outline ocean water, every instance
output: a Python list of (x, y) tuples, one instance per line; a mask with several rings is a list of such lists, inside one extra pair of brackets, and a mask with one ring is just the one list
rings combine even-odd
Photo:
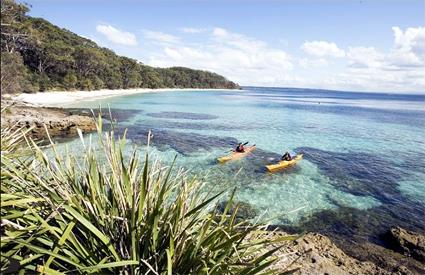
[[(93, 108), (110, 106), (119, 121), (119, 128), (129, 128), (128, 136), (133, 144), (144, 147), (148, 130), (154, 132), (150, 152), (167, 164), (177, 155), (177, 165), (185, 168), (215, 185), (237, 188), (237, 200), (250, 204), (257, 212), (256, 220), (269, 223), (291, 231), (317, 231), (325, 233), (352, 236), (373, 240), (391, 226), (396, 225), (425, 233), (425, 95), (411, 95), (345, 92), (318, 90), (247, 87), (239, 91), (218, 90), (214, 91), (199, 90), (131, 95), (77, 103), (67, 106)], [(216, 158), (224, 155), (239, 142), (247, 142), (257, 145), (257, 150), (246, 158), (224, 164), (217, 164)], [(295, 166), (277, 173), (268, 173), (264, 166), (276, 161), (286, 151), (304, 154), (304, 159)], [(73, 149), (78, 150), (78, 141), (70, 141)]]

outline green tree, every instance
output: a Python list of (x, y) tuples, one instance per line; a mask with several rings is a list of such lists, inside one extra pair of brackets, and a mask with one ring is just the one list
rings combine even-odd
[(122, 57), (121, 59), (121, 63), (120, 70), (123, 80), (123, 88), (133, 88), (139, 86), (140, 86), (141, 79), (140, 72), (140, 67), (138, 63), (134, 60), (126, 57)]
[(16, 3), (15, 1), (11, 0), (2, 0), (1, 3), (1, 51), (5, 51), (11, 53), (22, 48), (27, 37), (27, 29), (25, 24), (22, 23), (25, 22), (26, 14), (29, 10), (28, 6), (25, 4)]
[(147, 88), (161, 88), (163, 84), (162, 81), (161, 77), (158, 72), (153, 69), (152, 67), (146, 66), (142, 66), (141, 73), (141, 82), (142, 87)]
[(83, 90), (89, 91), (94, 90), (94, 86), (91, 80), (87, 78), (85, 78), (81, 80), (79, 84), (79, 88)]
[(87, 77), (90, 74), (96, 74), (100, 66), (105, 62), (104, 57), (101, 52), (94, 48), (87, 48), (83, 46), (76, 48), (74, 55), (75, 63), (77, 72), (79, 76)]
[(23, 63), (22, 57), (19, 53), (15, 52), (10, 53), (8, 52), (1, 52), (1, 94), (28, 92), (33, 91), (33, 87), (31, 87), (27, 70)]
[(104, 88), (104, 82), (96, 75), (94, 75), (90, 77), (90, 79), (93, 85), (94, 89), (98, 90)]
[(66, 90), (71, 90), (75, 89), (78, 82), (78, 80), (77, 76), (73, 73), (67, 73), (63, 79), (63, 84)]
[(48, 75), (44, 73), (40, 75), (37, 74), (38, 78), (37, 76), (39, 88), (40, 91), (45, 91), (49, 90), (53, 88), (52, 82)]

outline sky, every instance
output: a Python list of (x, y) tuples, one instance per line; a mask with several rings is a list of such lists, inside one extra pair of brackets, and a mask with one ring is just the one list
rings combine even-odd
[(128, 56), (148, 65), (163, 67), (182, 66), (216, 72), (244, 86), (299, 87), (359, 91), (398, 92), (425, 92), (425, 0), (419, 0), (297, 0), (226, 0), (144, 0), (140, 1), (132, 0), (26, 0), (32, 7), (29, 15), (44, 18), (57, 25), (94, 41), (101, 46), (112, 49), (118, 54)]

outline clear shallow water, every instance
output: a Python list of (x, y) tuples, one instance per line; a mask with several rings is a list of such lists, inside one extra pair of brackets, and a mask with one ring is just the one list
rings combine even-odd
[[(143, 94), (109, 98), (96, 102), (81, 102), (68, 107), (105, 107), (109, 104), (115, 113), (124, 112), (132, 114), (120, 121), (119, 128), (129, 127), (129, 137), (133, 143), (144, 145), (148, 129), (153, 130), (153, 152), (168, 164), (177, 153), (178, 164), (215, 182), (227, 183), (238, 188), (237, 199), (251, 204), (258, 212), (259, 219), (294, 230), (309, 230), (374, 238), (390, 226), (394, 224), (424, 232), (425, 214), (425, 95), (405, 95), (360, 93), (313, 90), (248, 87), (241, 91), (189, 91)], [(255, 143), (258, 148), (255, 153), (245, 159), (221, 165), (216, 162), (216, 158), (224, 154), (239, 141)], [(266, 172), (264, 165), (272, 163), (285, 151), (304, 152), (304, 158), (297, 166), (281, 172), (272, 174)]]

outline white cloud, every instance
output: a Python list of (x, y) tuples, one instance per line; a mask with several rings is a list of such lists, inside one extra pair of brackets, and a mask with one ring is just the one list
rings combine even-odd
[[(228, 29), (216, 27), (205, 30), (202, 34), (202, 40), (188, 40), (193, 36), (178, 37), (160, 32), (145, 33), (145, 37), (151, 38), (147, 42), (154, 42), (152, 50), (144, 61), (150, 65), (163, 67), (178, 66), (183, 66), (216, 72), (242, 85), (302, 87), (332, 89), (374, 91), (424, 91), (425, 87), (424, 34), (424, 27), (401, 29), (394, 26), (394, 43), (385, 49), (367, 45), (351, 46), (343, 49), (338, 47), (335, 42), (317, 41), (305, 42), (301, 48), (306, 52), (304, 56), (290, 56), (280, 42), (273, 46), (266, 42), (244, 34), (232, 32)], [(185, 30), (189, 33), (198, 33), (193, 30)], [(388, 35), (392, 34), (389, 29)]]
[(388, 91), (425, 91), (425, 27), (412, 28), (408, 28), (404, 31), (398, 27), (393, 27), (394, 41), (393, 46), (386, 51), (376, 49), (375, 47), (349, 47), (346, 54), (348, 64), (347, 71), (337, 75), (338, 79), (354, 87), (354, 89)]
[(380, 51), (372, 47), (349, 47), (347, 54), (348, 62), (351, 67), (378, 68), (385, 70), (398, 70), (413, 69), (417, 67), (425, 67), (425, 27), (413, 28), (407, 28), (405, 32), (398, 27), (394, 27), (392, 28), (394, 35), (394, 46), (387, 52)]
[(354, 67), (359, 68), (363, 67), (364, 68), (370, 67), (375, 68), (379, 67), (383, 65), (384, 54), (381, 53), (373, 47), (349, 47), (347, 53), (348, 63), (350, 67)]
[(399, 27), (396, 26), (392, 28), (394, 35), (394, 39), (395, 47), (401, 49), (407, 50), (411, 50), (418, 54), (425, 54), (425, 27), (412, 28), (407, 28), (404, 33)]
[(228, 35), (230, 33), (226, 32), (228, 31), (222, 28), (217, 28), (219, 27), (213, 29), (213, 35), (217, 37), (224, 37)]
[(136, 36), (132, 33), (120, 30), (110, 25), (103, 25), (101, 24), (96, 26), (96, 30), (100, 33), (106, 36), (107, 39), (112, 42), (118, 44), (130, 46), (136, 46), (137, 44)]
[(298, 64), (303, 68), (312, 68), (328, 66), (328, 64), (329, 64), (327, 60), (323, 58), (315, 59), (303, 58), (299, 60)]
[(208, 30), (205, 28), (200, 28), (186, 27), (182, 27), (184, 28), (180, 28), (179, 30), (185, 33), (189, 33), (193, 34), (206, 32)]
[(172, 35), (157, 31), (145, 30), (143, 30), (144, 38), (153, 42), (162, 43), (170, 43), (170, 44), (174, 43), (178, 43), (180, 40), (180, 38)]
[(270, 47), (265, 42), (221, 28), (214, 28), (208, 32), (205, 42), (198, 44), (183, 43), (171, 45), (163, 42), (162, 49), (151, 57), (148, 62), (150, 65), (163, 67), (176, 66), (185, 66), (193, 68), (213, 71), (223, 75), (232, 80), (244, 84), (252, 84), (263, 85), (268, 83), (272, 84), (277, 83), (281, 79), (288, 78), (286, 73), (294, 67), (291, 61), (291, 57), (283, 50)]
[(307, 54), (320, 57), (330, 56), (331, 57), (342, 57), (346, 56), (344, 50), (340, 49), (334, 42), (320, 41), (307, 41), (302, 44), (301, 49), (305, 51)]
[(402, 67), (425, 67), (425, 27), (411, 28), (407, 28), (404, 33), (399, 27), (393, 27), (392, 29), (394, 33), (394, 48), (389, 55), (390, 60), (392, 65)]

